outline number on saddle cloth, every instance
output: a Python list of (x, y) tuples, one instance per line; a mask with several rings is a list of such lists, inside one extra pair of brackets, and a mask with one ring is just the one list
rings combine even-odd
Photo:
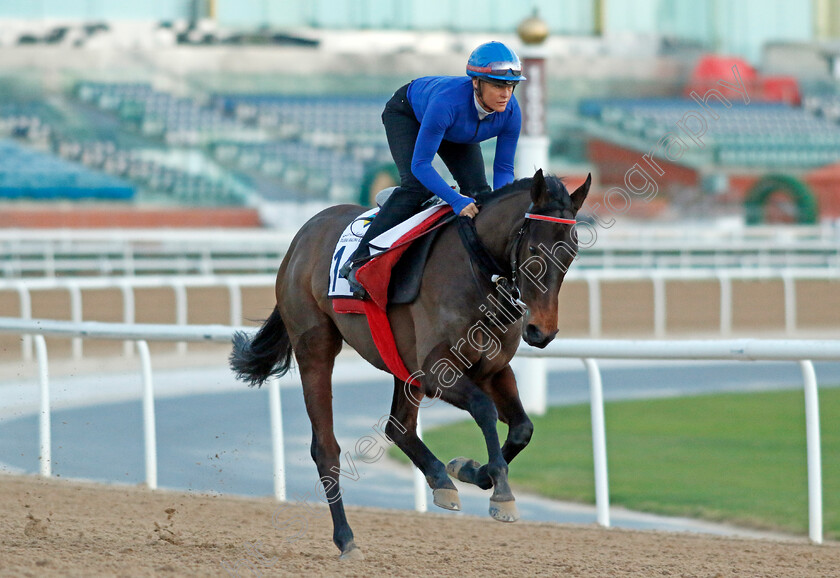
[[(340, 237), (333, 254), (330, 271), (329, 297), (348, 297), (352, 296), (349, 284), (346, 279), (337, 274), (358, 246), (359, 242), (378, 212), (379, 208), (373, 208), (363, 213), (350, 223)], [(422, 223), (439, 209), (444, 203), (435, 197), (439, 201), (388, 230), (371, 240), (370, 245), (371, 255), (375, 255), (389, 248), (399, 239), (414, 228)], [(380, 194), (384, 194), (385, 201), (394, 188), (386, 189), (377, 194), (377, 202)]]
[(343, 231), (334, 250), (330, 270), (329, 297), (353, 297), (348, 281), (338, 273), (355, 251), (360, 241), (378, 212), (378, 207), (366, 211), (354, 219)]

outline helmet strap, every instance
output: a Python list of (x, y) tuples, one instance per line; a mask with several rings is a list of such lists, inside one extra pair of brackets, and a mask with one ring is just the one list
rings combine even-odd
[[(482, 95), (482, 82), (483, 82), (482, 78), (478, 77), (476, 86), (474, 88), (474, 92), (479, 103), (483, 107), (485, 111), (492, 112), (492, 109), (486, 105)], [(490, 109), (490, 111), (487, 110)]]

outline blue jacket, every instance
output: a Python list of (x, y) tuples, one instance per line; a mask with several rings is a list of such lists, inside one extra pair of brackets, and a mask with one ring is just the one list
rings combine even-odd
[(521, 111), (515, 97), (511, 97), (504, 112), (493, 112), (480, 121), (475, 105), (471, 78), (467, 76), (457, 77), (430, 76), (416, 79), (409, 85), (407, 96), (417, 119), (421, 124), (414, 151), (411, 168), (414, 175), (423, 185), (452, 206), (456, 215), (474, 200), (460, 195), (450, 187), (432, 166), (432, 161), (443, 139), (457, 143), (477, 143), (497, 136), (493, 175), (493, 185), (495, 190), (514, 180), (514, 158), (521, 126)]

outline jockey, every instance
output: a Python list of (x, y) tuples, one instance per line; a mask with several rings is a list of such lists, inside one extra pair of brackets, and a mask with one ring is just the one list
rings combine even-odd
[[(400, 175), (400, 185), (386, 201), (362, 238), (357, 249), (338, 274), (348, 279), (354, 295), (364, 297), (364, 290), (355, 278), (356, 269), (369, 254), (369, 241), (419, 211), (422, 205), (434, 195), (446, 201), (458, 216), (474, 217), (479, 211), (472, 194), (488, 190), (480, 142), (496, 137), (493, 183), (495, 190), (514, 180), (514, 158), (521, 126), (521, 111), (513, 93), (517, 84), (524, 79), (520, 60), (513, 50), (502, 43), (493, 41), (480, 45), (471, 53), (466, 68), (466, 77), (431, 76), (419, 78), (398, 89), (386, 104), (382, 117), (390, 150)], [(460, 194), (451, 188), (431, 165), (435, 154), (439, 155), (460, 187)]]

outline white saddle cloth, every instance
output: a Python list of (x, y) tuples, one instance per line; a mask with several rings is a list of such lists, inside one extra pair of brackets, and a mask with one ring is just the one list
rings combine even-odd
[[(348, 225), (340, 237), (334, 251), (330, 269), (329, 297), (353, 297), (348, 281), (337, 274), (356, 249), (360, 241), (379, 209), (375, 208), (367, 211), (358, 216)], [(409, 231), (424, 221), (440, 208), (442, 201), (416, 214), (399, 224), (376, 237), (370, 242), (370, 253), (374, 255), (388, 248)]]

